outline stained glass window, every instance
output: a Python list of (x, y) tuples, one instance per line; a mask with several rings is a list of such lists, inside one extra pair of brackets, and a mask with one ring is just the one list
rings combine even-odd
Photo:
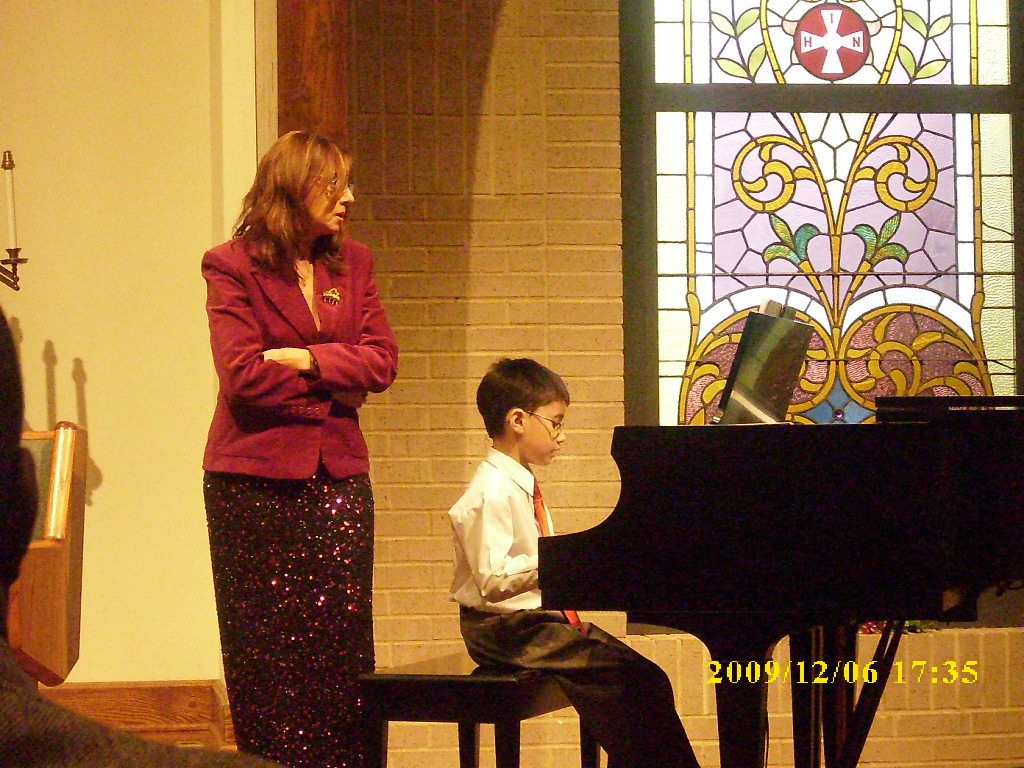
[(835, 3), (818, 0), (720, 0), (714, 3), (697, 0), (656, 0), (655, 11), (657, 83), (773, 82), (794, 84), (823, 82), (877, 84), (1007, 84), (1009, 76), (1007, 0), (844, 0)]
[[(643, 126), (642, 137), (623, 142), (627, 159), (653, 160), (654, 178), (647, 197), (624, 184), (624, 206), (651, 209), (654, 226), (626, 225), (626, 275), (648, 274), (639, 290), (655, 294), (650, 301), (627, 288), (627, 312), (647, 313), (640, 325), (656, 326), (656, 343), (627, 346), (627, 368), (657, 379), (657, 422), (704, 424), (715, 410), (747, 315), (769, 298), (789, 306), (816, 331), (788, 418), (807, 423), (872, 421), (875, 398), (882, 395), (1015, 394), (1018, 388), (1015, 278), (1013, 113), (1000, 101), (1012, 91), (1008, 53), (1011, 32), (1006, 0), (845, 0), (839, 3), (804, 0), (656, 0), (639, 21), (650, 29), (637, 37), (654, 51), (634, 86), (646, 96), (632, 103), (624, 92), (624, 131)], [(656, 264), (648, 271), (627, 266), (654, 253)], [(642, 171), (624, 169), (624, 179), (643, 180)]]

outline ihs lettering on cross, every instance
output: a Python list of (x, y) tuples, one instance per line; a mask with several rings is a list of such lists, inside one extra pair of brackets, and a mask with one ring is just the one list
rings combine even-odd
[(803, 52), (807, 52), (823, 46), (827, 53), (821, 70), (822, 74), (843, 74), (844, 70), (839, 55), (840, 49), (845, 48), (860, 52), (864, 50), (864, 33), (860, 31), (845, 35), (841, 35), (838, 31), (839, 22), (842, 16), (842, 10), (824, 11), (821, 14), (827, 30), (825, 36), (819, 36), (806, 31), (801, 32), (800, 45)]
[(824, 4), (808, 11), (796, 25), (794, 37), (796, 55), (801, 64), (815, 76), (829, 80), (837, 80), (849, 77), (858, 71), (868, 59), (870, 39), (868, 28), (863, 19), (853, 10), (834, 4)]

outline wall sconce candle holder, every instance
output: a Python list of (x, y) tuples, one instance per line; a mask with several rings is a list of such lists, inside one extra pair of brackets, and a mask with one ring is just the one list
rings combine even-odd
[(6, 251), (9, 257), (0, 261), (0, 281), (16, 291), (20, 289), (19, 283), (18, 266), (28, 262), (27, 258), (20, 257), (21, 248), (8, 248)]
[(27, 259), (21, 258), (17, 240), (14, 192), (14, 182), (13, 173), (15, 165), (11, 151), (5, 150), (0, 161), (0, 170), (3, 174), (6, 210), (8, 246), (6, 250), (8, 255), (7, 259), (0, 260), (0, 281), (16, 291), (20, 289), (19, 285), (18, 266), (27, 262)]

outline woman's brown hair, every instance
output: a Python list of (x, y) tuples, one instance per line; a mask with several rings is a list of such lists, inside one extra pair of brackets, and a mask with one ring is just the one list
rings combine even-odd
[[(312, 223), (306, 204), (307, 195), (314, 185), (323, 185), (326, 195), (329, 182), (336, 178), (336, 187), (331, 194), (341, 197), (349, 181), (352, 158), (327, 137), (303, 131), (292, 131), (280, 137), (260, 160), (253, 184), (243, 200), (242, 210), (233, 234), (256, 245), (253, 258), (257, 263), (286, 277), (294, 276), (293, 263)], [(317, 237), (312, 246), (311, 260), (323, 260), (333, 273), (342, 271), (340, 245), (345, 235), (343, 228), (337, 235)]]

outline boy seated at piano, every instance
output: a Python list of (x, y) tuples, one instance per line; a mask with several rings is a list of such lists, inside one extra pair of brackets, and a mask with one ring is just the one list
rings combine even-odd
[(455, 573), (450, 597), (460, 605), (460, 629), (470, 655), (478, 664), (544, 670), (555, 677), (578, 712), (581, 722), (609, 755), (609, 768), (698, 766), (697, 761), (675, 709), (671, 685), (661, 668), (593, 623), (582, 623), (573, 611), (542, 610), (538, 578), (538, 537), (552, 533), (552, 522), (531, 467), (550, 465), (566, 440), (563, 421), (570, 402), (568, 388), (557, 374), (532, 359), (502, 359), (493, 364), (478, 386), (476, 402), (492, 445), (464, 493), (448, 513), (454, 536)]

